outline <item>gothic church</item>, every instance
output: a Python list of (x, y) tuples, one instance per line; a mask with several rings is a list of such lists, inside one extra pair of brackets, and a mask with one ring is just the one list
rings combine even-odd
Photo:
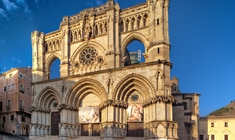
[[(86, 9), (75, 15), (63, 17), (58, 30), (45, 34), (36, 30), (32, 34), (32, 56), (33, 62), (32, 71), (33, 77), (32, 92), (32, 116), (30, 130), (30, 139), (45, 140), (45, 139), (66, 140), (90, 140), (94, 139), (115, 140), (140, 140), (144, 139), (153, 140), (178, 140), (177, 134), (178, 124), (173, 121), (173, 108), (174, 98), (171, 93), (171, 87), (170, 72), (172, 64), (170, 61), (170, 47), (168, 25), (168, 18), (169, 0), (146, 0), (146, 2), (126, 9), (120, 9), (119, 5), (112, 0), (107, 0), (106, 4), (95, 8)], [(50, 78), (50, 69), (51, 65), (55, 59), (60, 59), (60, 78), (54, 79)], [(141, 53), (129, 51), (127, 47), (134, 40), (141, 41), (145, 49)], [(144, 57), (144, 62), (138, 62), (139, 54)]]

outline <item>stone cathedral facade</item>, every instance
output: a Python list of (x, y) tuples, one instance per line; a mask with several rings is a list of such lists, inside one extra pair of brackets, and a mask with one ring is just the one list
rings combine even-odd
[[(75, 15), (63, 17), (58, 30), (45, 34), (36, 30), (32, 34), (32, 56), (33, 62), (32, 71), (33, 77), (32, 92), (32, 117), (30, 129), (30, 139), (80, 140), (93, 139), (115, 140), (128, 139), (139, 140), (137, 139), (178, 140), (177, 134), (178, 124), (173, 121), (173, 108), (174, 98), (171, 93), (171, 87), (170, 72), (172, 64), (170, 61), (170, 46), (168, 28), (168, 18), (169, 0), (146, 0), (146, 2), (126, 9), (120, 9), (119, 5), (112, 0), (107, 0), (106, 4), (95, 8), (86, 9)], [(138, 63), (132, 63), (127, 47), (134, 39), (142, 42), (144, 49), (144, 62)], [(60, 78), (54, 79), (50, 79), (50, 68), (55, 59), (60, 59)]]

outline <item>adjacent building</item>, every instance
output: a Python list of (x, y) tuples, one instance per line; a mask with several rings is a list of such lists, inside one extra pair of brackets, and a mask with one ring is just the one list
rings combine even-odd
[(200, 117), (199, 122), (199, 140), (234, 140), (235, 138), (235, 103), (233, 100), (231, 103), (226, 106), (211, 113), (207, 116), (203, 117)]
[(30, 116), (31, 98), (31, 79), (32, 77), (31, 68), (14, 68), (10, 70), (1, 74), (0, 75), (0, 131), (18, 135), (28, 135), (29, 133), (29, 125), (31, 121), (30, 119), (31, 115)]
[(179, 89), (179, 82), (177, 78), (173, 76), (172, 81), (172, 95), (173, 95), (175, 99), (175, 103), (173, 105), (173, 120), (177, 122), (178, 124), (178, 134), (179, 140), (198, 140), (199, 136), (199, 100), (200, 94), (196, 93), (181, 93)]

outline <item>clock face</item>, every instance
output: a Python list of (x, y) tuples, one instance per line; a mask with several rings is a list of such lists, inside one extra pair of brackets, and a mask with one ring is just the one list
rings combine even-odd
[(92, 47), (87, 47), (85, 48), (84, 48), (80, 54), (79, 58), (80, 62), (81, 63), (85, 65), (89, 65), (94, 63), (96, 61), (98, 53), (97, 53), (96, 49), (95, 49)]

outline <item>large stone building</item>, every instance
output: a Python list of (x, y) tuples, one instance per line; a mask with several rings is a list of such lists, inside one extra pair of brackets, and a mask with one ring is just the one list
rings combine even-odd
[(32, 75), (31, 68), (14, 68), (10, 70), (1, 74), (0, 75), (0, 131), (18, 135), (28, 135), (29, 133), (28, 129), (31, 122), (30, 117), (31, 117), (30, 113), (31, 101), (31, 81)]
[(177, 78), (175, 77), (173, 77), (171, 81), (172, 81), (172, 95), (173, 95), (175, 99), (175, 103), (173, 105), (173, 120), (178, 123), (178, 134), (179, 140), (198, 140), (199, 134), (199, 98), (200, 94), (196, 93), (181, 93), (179, 89), (179, 82)]
[[(61, 140), (80, 139), (145, 139), (174, 140), (178, 139), (177, 132), (178, 124), (173, 121), (173, 106), (174, 98), (171, 93), (171, 87), (170, 72), (172, 65), (170, 61), (170, 45), (168, 31), (168, 16), (169, 0), (146, 0), (146, 2), (126, 9), (120, 9), (119, 5), (112, 0), (108, 0), (105, 5), (99, 7), (87, 9), (75, 15), (63, 17), (59, 29), (53, 32), (46, 34), (35, 30), (32, 34), (32, 42), (33, 64), (32, 68), (33, 80), (32, 88), (33, 92), (32, 117), (30, 129), (30, 139), (57, 139)], [(128, 50), (128, 45), (135, 40), (142, 42), (144, 49), (144, 62), (132, 64), (130, 58), (130, 54)], [(55, 59), (60, 59), (60, 78), (54, 79), (50, 78), (51, 73), (50, 68)]]

